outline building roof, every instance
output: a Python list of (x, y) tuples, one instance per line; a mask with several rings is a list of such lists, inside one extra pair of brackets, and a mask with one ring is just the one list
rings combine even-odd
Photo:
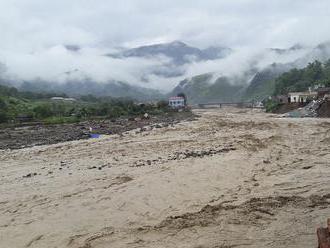
[(170, 97), (169, 100), (184, 100), (184, 97), (179, 97), (175, 96), (177, 97)]
[(330, 87), (324, 87), (316, 89), (317, 92), (330, 92)]
[(308, 92), (292, 92), (288, 93), (289, 96), (294, 95), (308, 95), (306, 96), (311, 95), (317, 95), (317, 92), (312, 92), (306, 91)]
[(62, 100), (67, 101), (76, 101), (76, 99), (74, 98), (65, 98)]
[(51, 100), (55, 100), (70, 101), (76, 101), (76, 99), (75, 98), (71, 98), (57, 97), (52, 97)]

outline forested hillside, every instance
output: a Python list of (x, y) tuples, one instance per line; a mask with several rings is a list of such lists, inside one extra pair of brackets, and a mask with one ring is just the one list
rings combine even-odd
[(209, 74), (204, 74), (193, 77), (190, 79), (186, 79), (180, 82), (178, 86), (169, 94), (172, 95), (176, 95), (179, 93), (184, 93), (188, 98), (188, 102), (191, 103), (220, 102), (234, 102), (238, 101), (241, 97), (244, 89), (244, 85), (240, 84), (240, 79), (235, 80), (235, 79), (222, 76), (217, 78), (213, 82), (214, 78), (213, 73), (207, 73)]
[(275, 86), (274, 94), (277, 95), (282, 94), (286, 94), (293, 91), (306, 91), (310, 87), (318, 85), (330, 86), (330, 59), (324, 63), (317, 61), (308, 64), (308, 66), (302, 69), (293, 69), (288, 72), (284, 73), (276, 79)]

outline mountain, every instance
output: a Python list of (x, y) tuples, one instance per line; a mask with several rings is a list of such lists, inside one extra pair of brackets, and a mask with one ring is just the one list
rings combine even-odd
[(279, 48), (270, 48), (269, 50), (277, 53), (281, 55), (286, 54), (293, 52), (295, 52), (301, 50), (305, 48), (303, 45), (299, 44), (296, 44), (291, 47), (286, 49), (285, 47), (285, 49)]
[[(287, 72), (293, 68), (300, 69), (304, 67), (310, 62), (317, 60), (323, 62), (330, 58), (330, 42), (325, 42), (312, 49), (304, 47), (300, 45), (296, 45), (287, 49), (266, 49), (262, 55), (257, 55), (249, 60), (240, 61), (238, 57), (234, 55), (228, 59), (233, 68), (241, 68), (240, 63), (247, 63), (245, 71), (240, 71), (237, 69), (236, 75), (230, 75), (229, 72), (221, 72), (221, 68), (217, 68), (217, 73), (205, 73), (180, 81), (176, 87), (168, 95), (175, 95), (179, 93), (185, 93), (191, 103), (197, 103), (217, 101), (224, 101), (231, 102), (256, 99), (260, 100), (274, 93), (275, 85), (275, 79), (285, 72)], [(90, 79), (87, 74), (77, 69), (65, 72), (61, 74), (51, 82), (47, 82), (40, 80), (31, 80), (27, 82), (20, 83), (3, 79), (7, 77), (1, 76), (5, 71), (4, 66), (0, 64), (0, 82), (13, 85), (17, 87), (21, 90), (39, 92), (48, 92), (65, 93), (72, 96), (91, 94), (98, 96), (127, 97), (139, 100), (148, 100), (161, 99), (165, 96), (156, 90), (132, 85), (134, 82), (123, 82), (114, 79), (103, 83)], [(189, 64), (193, 61), (200, 61), (220, 59), (230, 55), (232, 49), (219, 47), (211, 47), (204, 49), (195, 48), (179, 41), (174, 42), (140, 47), (121, 51), (120, 53), (107, 55), (119, 59), (132, 57), (155, 58), (158, 62), (163, 55), (171, 60), (164, 60), (163, 64), (153, 66), (153, 64), (140, 74), (140, 78), (136, 78), (136, 82), (147, 82), (158, 79), (152, 75), (163, 77), (176, 77), (184, 75)], [(274, 60), (281, 58), (287, 63), (270, 63), (261, 67), (257, 61), (262, 61), (263, 57), (271, 58)], [(80, 48), (74, 45), (67, 45), (66, 48), (72, 52), (77, 52)], [(274, 51), (278, 54), (274, 57)], [(296, 59), (298, 55), (302, 57)], [(227, 59), (222, 62), (226, 63)]]
[(108, 96), (120, 98), (129, 98), (143, 101), (163, 99), (163, 95), (159, 91), (152, 89), (146, 88), (130, 85), (126, 83), (117, 81), (109, 81), (106, 83), (100, 83), (87, 79), (84, 80), (73, 80), (62, 83), (52, 82), (54, 83), (46, 82), (41, 80), (29, 81), (30, 82), (25, 81), (19, 86), (19, 90), (23, 91), (27, 91), (43, 93), (50, 92), (62, 94), (64, 93), (70, 96), (89, 95), (89, 94), (97, 96)]
[[(227, 77), (220, 77), (214, 80), (212, 74), (204, 74), (196, 76), (190, 79), (186, 79), (180, 82), (171, 93), (173, 95), (181, 92), (186, 94), (192, 103), (199, 103), (216, 100), (225, 101), (233, 101), (233, 99), (237, 101), (264, 100), (263, 99), (274, 94), (275, 86), (275, 80), (284, 73), (289, 71), (294, 68), (300, 69), (306, 66), (313, 61), (318, 60), (323, 63), (330, 58), (330, 42), (325, 42), (312, 49), (312, 50), (301, 57), (288, 63), (273, 63), (260, 69), (256, 70), (252, 67), (239, 77), (235, 76)], [(288, 49), (272, 50), (280, 54), (285, 54), (286, 55), (294, 51), (304, 49), (304, 47), (300, 45), (296, 45)]]
[(330, 60), (327, 60), (324, 64), (319, 61), (315, 61), (309, 64), (305, 67), (301, 69), (294, 68), (288, 72), (283, 74), (276, 79), (275, 91), (273, 92), (276, 94), (287, 94), (288, 92), (292, 92), (307, 91), (310, 87), (315, 89), (321, 86), (321, 85), (326, 86), (330, 86)]
[(316, 60), (317, 60), (323, 63), (324, 62), (330, 58), (330, 40), (329, 42), (325, 42), (320, 44), (313, 49), (306, 55), (300, 58), (293, 62), (296, 67), (301, 68), (305, 67), (307, 64)]
[(170, 43), (156, 44), (147, 46), (143, 46), (135, 48), (122, 51), (116, 54), (108, 54), (106, 55), (115, 58), (140, 57), (150, 58), (151, 57), (163, 56), (167, 57), (171, 59), (173, 64), (178, 65), (182, 65), (193, 61), (212, 60), (219, 59), (223, 58), (227, 56), (231, 53), (231, 49), (224, 47), (210, 47), (205, 49), (201, 49), (190, 46), (180, 41), (175, 41)]
[(279, 64), (274, 64), (262, 70), (257, 72), (253, 70), (239, 77), (219, 77), (215, 79), (212, 74), (204, 74), (196, 76), (190, 79), (185, 79), (178, 84), (170, 94), (175, 95), (182, 93), (186, 94), (190, 103), (221, 102), (234, 102), (256, 100), (262, 100), (267, 96), (272, 95), (275, 89), (275, 79), (283, 73), (290, 69), (285, 65)]
[(80, 51), (81, 47), (77, 45), (69, 44), (65, 45), (64, 44), (64, 48), (68, 50), (69, 51), (73, 52), (77, 52)]
[(275, 79), (285, 72), (289, 71), (290, 69), (294, 68), (293, 64), (280, 64), (274, 63), (259, 72), (257, 72), (250, 82), (248, 86), (244, 91), (243, 98), (245, 100), (262, 100), (266, 97), (272, 95), (275, 89)]
[(204, 74), (193, 77), (190, 79), (186, 79), (180, 82), (169, 95), (176, 95), (179, 93), (184, 93), (187, 97), (189, 103), (199, 103), (222, 102), (235, 102), (241, 98), (241, 92), (245, 85), (241, 85), (237, 82), (233, 82), (233, 79), (228, 78), (223, 76), (218, 78), (214, 81), (214, 76), (212, 73)]
[[(257, 73), (251, 81), (245, 91), (244, 95), (244, 99), (250, 100), (255, 99), (261, 100), (268, 96), (273, 95), (275, 88), (275, 79), (282, 75), (284, 73), (289, 71), (294, 68), (299, 69), (303, 68), (308, 65), (308, 64), (317, 60), (323, 63), (330, 58), (330, 42), (326, 42), (318, 45), (305, 55), (296, 60), (289, 63), (283, 64), (275, 63), (268, 66), (262, 70)], [(296, 49), (302, 49), (303, 46), (297, 45), (289, 49), (291, 50)]]

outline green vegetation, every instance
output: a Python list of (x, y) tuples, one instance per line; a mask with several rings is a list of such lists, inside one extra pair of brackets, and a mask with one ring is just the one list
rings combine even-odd
[(80, 121), (82, 119), (75, 116), (67, 117), (61, 117), (53, 116), (51, 117), (50, 117), (43, 119), (44, 123), (47, 124), (57, 124), (72, 123), (76, 123)]
[[(313, 90), (316, 86), (320, 87), (324, 86), (329, 87), (330, 85), (330, 59), (324, 63), (322, 63), (316, 60), (312, 63), (310, 63), (304, 68), (300, 69), (294, 68), (287, 72), (283, 73), (274, 80), (273, 81), (275, 84), (271, 95), (286, 95), (291, 92), (307, 91), (311, 87)], [(271, 112), (275, 111), (283, 105), (274, 100), (265, 100), (264, 103), (267, 112)]]
[(265, 97), (272, 95), (275, 89), (275, 80), (270, 80), (266, 81), (261, 81), (263, 82), (257, 85), (256, 84), (252, 85), (249, 85), (249, 86), (244, 93), (243, 97), (243, 101), (250, 101), (252, 100), (261, 101), (265, 99)]
[(248, 101), (254, 100), (261, 101), (268, 97), (272, 95), (275, 89), (275, 82), (276, 78), (282, 74), (283, 72), (287, 71), (286, 66), (284, 66), (280, 64), (276, 64), (274, 63), (263, 70), (257, 73), (253, 78), (249, 85), (244, 92), (243, 96), (243, 100)]
[(268, 100), (264, 101), (264, 104), (266, 112), (270, 112), (269, 113), (273, 112), (277, 109), (278, 109), (280, 105), (281, 104), (271, 99), (266, 99)]
[[(132, 100), (124, 99), (116, 99), (109, 97), (96, 98), (95, 96), (89, 95), (80, 97), (77, 101), (73, 101), (51, 100), (50, 98), (56, 95), (51, 94), (45, 94), (26, 92), (20, 92), (15, 88), (0, 85), (0, 123), (9, 123), (24, 121), (41, 121), (48, 124), (65, 123), (79, 122), (80, 120), (91, 119), (100, 117), (105, 118), (116, 118), (122, 116), (129, 116), (140, 115), (145, 113), (154, 114), (159, 114), (168, 111), (167, 104), (166, 102), (161, 102), (157, 105), (149, 104), (135, 104)], [(64, 94), (62, 97), (66, 97)]]
[(308, 66), (302, 69), (293, 69), (288, 72), (284, 73), (276, 79), (275, 89), (274, 94), (275, 95), (287, 94), (288, 92), (301, 91), (306, 91), (310, 87), (318, 85), (330, 86), (330, 59), (328, 61), (322, 64), (321, 62), (317, 61), (308, 64)]

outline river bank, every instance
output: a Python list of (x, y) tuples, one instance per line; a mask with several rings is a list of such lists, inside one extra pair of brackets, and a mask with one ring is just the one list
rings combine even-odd
[[(19, 149), (23, 148), (57, 143), (76, 140), (89, 139), (91, 133), (95, 133), (103, 135), (120, 134), (135, 129), (139, 129), (142, 131), (146, 128), (151, 128), (156, 127), (173, 125), (179, 122), (194, 120), (196, 116), (188, 111), (186, 112), (171, 112), (158, 115), (152, 115), (145, 118), (142, 116), (136, 116), (128, 118), (104, 119), (92, 120), (84, 121), (79, 123), (48, 125), (43, 124), (18, 126), (3, 128), (0, 129), (0, 150), (5, 149)], [(93, 132), (90, 132), (90, 128), (92, 128)]]

